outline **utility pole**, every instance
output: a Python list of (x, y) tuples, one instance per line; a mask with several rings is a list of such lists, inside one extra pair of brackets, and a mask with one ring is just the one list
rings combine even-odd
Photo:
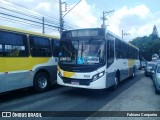
[(122, 29), (122, 31), (122, 38), (123, 40), (123, 36), (124, 34)]
[(68, 12), (63, 15), (63, 18), (65, 16), (78, 5), (82, 0), (80, 0), (76, 5), (71, 8)]
[[(60, 36), (64, 28), (64, 26), (63, 13), (62, 12), (66, 12), (67, 10), (67, 3), (65, 2), (61, 2), (63, 1), (59, 0), (59, 8), (60, 14), (59, 12), (60, 16)], [(62, 5), (65, 5), (65, 10), (63, 11), (62, 9)]]
[(122, 31), (122, 40), (124, 37), (123, 36), (126, 36), (131, 34), (129, 33), (124, 33), (123, 29)]
[(105, 17), (107, 13), (108, 14), (115, 11), (113, 10), (111, 11), (103, 11), (103, 18), (102, 16), (103, 24), (101, 26), (102, 28), (106, 28), (105, 21), (106, 20), (108, 19)]
[[(61, 2), (63, 1), (59, 0), (59, 10), (60, 14), (59, 12), (60, 16), (60, 36), (64, 28), (62, 27), (64, 27), (64, 23), (63, 18), (72, 10), (79, 4), (82, 0), (81, 0), (76, 4), (67, 12), (66, 13), (67, 9), (67, 3), (65, 2)], [(63, 3), (65, 5), (65, 9), (66, 10), (62, 11), (62, 7)], [(63, 16), (62, 12), (66, 12)]]
[(43, 24), (42, 22), (43, 26), (42, 32), (44, 35), (45, 31), (44, 28), (45, 30), (44, 26), (44, 17), (42, 18)]
[(60, 24), (59, 22), (60, 26), (60, 36), (63, 30), (63, 23), (62, 10), (62, 4), (61, 0), (59, 0), (59, 10), (60, 20)]

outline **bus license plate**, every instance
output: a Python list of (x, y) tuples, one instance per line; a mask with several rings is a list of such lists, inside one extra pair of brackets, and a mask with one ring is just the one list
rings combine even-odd
[(71, 81), (71, 84), (74, 85), (79, 85), (79, 82), (77, 81)]

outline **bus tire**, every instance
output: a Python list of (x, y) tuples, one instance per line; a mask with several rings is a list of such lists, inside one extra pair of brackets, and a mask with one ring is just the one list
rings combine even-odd
[(135, 75), (135, 70), (134, 68), (131, 76), (131, 79), (134, 79)]
[(36, 74), (34, 81), (34, 89), (38, 92), (42, 92), (48, 89), (49, 83), (49, 76), (44, 72), (40, 72)]
[(115, 76), (114, 83), (109, 89), (112, 91), (116, 89), (117, 88), (119, 84), (119, 80), (117, 76)]
[(135, 75), (135, 72), (133, 72), (131, 76), (131, 79), (134, 79)]

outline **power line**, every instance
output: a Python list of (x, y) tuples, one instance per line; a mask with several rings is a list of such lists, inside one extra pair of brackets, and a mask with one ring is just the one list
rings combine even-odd
[[(110, 11), (108, 10), (113, 9), (111, 7), (104, 2), (101, 1), (103, 0), (97, 0), (99, 1), (95, 0), (89, 3), (92, 4), (94, 2), (95, 3), (95, 7), (100, 9), (101, 11), (104, 10), (104, 9)], [(110, 18), (110, 19), (107, 20), (114, 22), (112, 23), (115, 24), (118, 28), (119, 24), (118, 26), (119, 22), (116, 22), (119, 20), (116, 19), (116, 15), (112, 16), (109, 14)]]
[(69, 11), (65, 13), (62, 17), (64, 17), (72, 10), (83, 0), (80, 0), (79, 2), (72, 7)]
[[(57, 17), (53, 17), (43, 13), (42, 11), (40, 12), (41, 11), (31, 10), (33, 8), (27, 8), (27, 7), (20, 4), (18, 4), (12, 1), (8, 0), (3, 0), (6, 1), (9, 3), (10, 3), (10, 5), (8, 4), (5, 6), (9, 6), (13, 8), (14, 9), (16, 9), (15, 5), (16, 6), (20, 7), (18, 10), (20, 9), (21, 13), (22, 11), (25, 12), (32, 14), (35, 13), (38, 15), (42, 15), (40, 16), (43, 17), (51, 19), (51, 18), (58, 21)], [(11, 6), (11, 4), (13, 5), (15, 6)], [(34, 15), (35, 17), (35, 14)], [(52, 21), (53, 21), (53, 20), (52, 19)]]
[[(42, 20), (43, 16), (45, 20), (45, 27), (47, 26), (51, 26), (57, 28), (61, 28), (58, 25), (59, 25), (58, 20), (59, 22), (58, 17), (54, 17), (42, 12), (43, 11), (34, 10), (23, 5), (12, 1), (10, 0), (2, 0), (7, 2), (10, 4), (1, 4), (0, 7), (1, 10), (4, 10), (4, 14), (3, 13), (2, 11), (1, 14), (5, 15), (10, 15), (7, 17), (13, 17), (17, 19), (21, 19), (21, 23), (23, 19), (23, 21), (28, 21), (34, 23), (41, 24), (41, 25), (43, 24)], [(73, 29), (79, 27), (74, 24), (67, 20), (66, 20), (64, 25), (64, 29)], [(59, 1), (58, 0), (54, 1), (51, 2), (54, 4), (55, 4)], [(54, 25), (52, 24), (58, 24), (56, 25), (58, 26)], [(3, 2), (1, 1), (0, 1), (1, 3)], [(34, 14), (35, 12), (36, 14), (36, 15)], [(12, 14), (15, 13), (14, 15)], [(23, 16), (25, 17), (22, 17)]]
[[(0, 12), (0, 14), (11, 17), (18, 18), (19, 19), (28, 21), (36, 23), (42, 24), (42, 22), (38, 22), (36, 21), (23, 18), (12, 15), (7, 14)], [(43, 24), (45, 25), (57, 28), (60, 28), (58, 26), (54, 26), (49, 24)]]
[[(31, 12), (31, 13), (36, 12), (37, 14), (39, 14), (39, 15), (43, 15), (43, 17), (45, 17), (45, 22), (49, 22), (53, 24), (60, 24), (58, 23), (59, 20), (57, 19), (57, 17), (55, 18), (54, 17), (50, 16), (49, 15), (45, 14), (43, 12), (39, 13), (39, 11), (37, 12), (37, 10), (31, 11), (31, 8), (28, 8), (26, 6), (23, 6), (24, 5), (19, 4), (9, 0), (3, 0), (8, 2), (19, 7), (17, 6), (22, 8), (21, 11), (23, 11), (24, 14), (24, 11), (26, 11), (27, 10), (27, 13), (29, 9), (29, 12)], [(71, 25), (71, 26), (74, 26), (72, 23), (67, 21), (65, 22), (66, 25), (69, 26)], [(47, 17), (54, 19), (57, 21), (54, 23), (50, 21), (54, 21), (52, 20), (51, 19), (49, 20), (49, 19), (46, 19), (46, 15)], [(32, 17), (36, 18), (36, 17), (34, 17), (33, 14)], [(57, 3), (54, 1), (54, 3)], [(27, 15), (27, 16), (30, 16), (30, 15)], [(40, 18), (38, 18), (40, 20)], [(15, 9), (15, 6), (14, 9)], [(71, 24), (69, 25), (69, 24)], [(11, 6), (12, 7), (12, 6)], [(22, 9), (23, 9), (23, 10)], [(24, 10), (25, 9), (25, 10)], [(17, 12), (17, 11), (16, 11)], [(66, 28), (65, 29), (66, 29)], [(67, 29), (68, 29), (68, 28)]]
[(17, 11), (8, 9), (4, 7), (1, 7), (0, 5), (0, 9), (6, 10), (12, 12), (19, 14), (21, 14), (22, 16), (22, 14), (26, 16), (34, 18), (38, 20), (42, 20), (40, 19), (42, 18), (38, 17), (24, 13), (21, 13)]
[[(58, 21), (57, 16), (56, 18), (48, 15), (48, 14), (45, 13), (41, 11), (35, 10), (32, 9), (33, 12), (34, 11), (46, 18), (46, 16), (50, 18), (54, 19), (58, 22), (55, 24), (60, 24), (58, 23), (59, 19)], [(31, 9), (32, 8), (29, 8), (20, 4), (14, 2), (9, 0), (4, 0), (15, 5), (26, 9), (30, 11), (31, 11)], [(58, 0), (57, 1), (57, 2), (55, 2), (55, 0), (51, 2), (50, 3), (54, 4), (52, 3), (58, 3), (58, 1)], [(45, 21), (50, 21), (52, 20), (45, 19)], [(67, 25), (69, 22), (66, 22)], [(50, 1), (51, 1), (52, 0), (50, 0)], [(41, 13), (40, 14), (40, 12), (41, 12)], [(55, 13), (56, 13), (56, 12), (55, 11)]]
[[(30, 23), (23, 21), (19, 20), (12, 18), (14, 19), (6, 17), (0, 15), (1, 19), (4, 19), (6, 21), (14, 22), (26, 25), (29, 26), (27, 25), (32, 26), (33, 26), (37, 28), (42, 28), (42, 26), (36, 24)], [(49, 27), (45, 27), (45, 31), (46, 29), (47, 31), (50, 30), (57, 31), (57, 29), (54, 29)]]
[[(0, 6), (0, 9), (2, 9), (15, 13), (25, 16), (33, 18), (37, 20), (42, 21), (42, 18), (31, 15), (19, 12), (15, 11), (16, 10), (11, 10)], [(46, 22), (52, 24), (56, 24), (46, 19), (45, 20), (45, 24)]]
[[(110, 10), (108, 9), (113, 9), (103, 1), (102, 3), (102, 0), (100, 0), (96, 3), (100, 3), (98, 4), (104, 8)], [(117, 17), (119, 19), (117, 15), (115, 15), (114, 17), (117, 21)]]

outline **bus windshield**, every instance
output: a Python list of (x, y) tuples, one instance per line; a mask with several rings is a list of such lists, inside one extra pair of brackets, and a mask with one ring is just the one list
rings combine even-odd
[(84, 65), (88, 64), (90, 65), (95, 64), (99, 64), (104, 62), (105, 60), (105, 42), (104, 40), (100, 40), (94, 39), (89, 40), (83, 39), (85, 40), (67, 40), (63, 41), (63, 39), (60, 43), (59, 61), (60, 63), (65, 64), (73, 64)]

